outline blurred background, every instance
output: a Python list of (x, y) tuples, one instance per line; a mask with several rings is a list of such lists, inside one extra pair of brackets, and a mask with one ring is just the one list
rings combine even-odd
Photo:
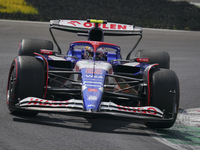
[(107, 20), (110, 22), (115, 22), (131, 24), (147, 28), (171, 29), (182, 30), (187, 30), (200, 31), (200, 0), (94, 0), (47, 0), (0, 0), (0, 19), (22, 20), (39, 21), (47, 21), (55, 19), (81, 19), (83, 20), (91, 18), (94, 19), (102, 19)]

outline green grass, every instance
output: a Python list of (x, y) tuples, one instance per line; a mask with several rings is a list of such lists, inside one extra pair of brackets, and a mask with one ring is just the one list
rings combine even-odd
[(37, 10), (38, 9), (36, 9), (23, 0), (0, 0), (0, 13), (15, 13), (30, 14), (39, 14)]

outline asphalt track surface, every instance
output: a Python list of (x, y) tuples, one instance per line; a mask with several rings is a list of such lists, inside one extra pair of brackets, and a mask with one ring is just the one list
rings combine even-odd
[[(100, 118), (90, 118), (76, 117), (54, 114), (39, 114), (35, 117), (15, 116), (10, 114), (6, 105), (6, 87), (9, 69), (11, 62), (17, 55), (18, 51), (17, 51), (20, 40), (24, 38), (32, 38), (52, 40), (48, 31), (49, 25), (48, 23), (14, 21), (0, 20), (0, 88), (0, 149), (5, 150), (20, 150), (24, 149), (33, 150), (46, 150), (55, 149), (59, 150), (70, 149), (105, 149), (126, 150), (130, 149), (149, 150), (156, 149), (171, 150), (173, 146), (169, 143), (162, 142), (153, 137), (157, 136), (156, 132), (151, 132), (141, 123), (137, 123), (133, 121), (111, 120)], [(181, 92), (180, 93), (180, 109), (200, 108), (200, 85), (199, 87), (200, 81), (200, 32), (179, 31), (167, 30), (144, 29), (143, 38), (137, 49), (162, 50), (169, 52), (171, 59), (171, 69), (177, 73), (179, 79)], [(106, 37), (105, 41), (114, 43), (120, 45), (122, 49), (122, 55), (124, 59), (127, 53), (133, 45), (134, 40), (129, 37)], [(69, 46), (68, 43), (77, 40), (85, 39), (78, 37), (74, 34), (70, 33), (60, 33), (56, 33), (59, 42), (65, 53)]]

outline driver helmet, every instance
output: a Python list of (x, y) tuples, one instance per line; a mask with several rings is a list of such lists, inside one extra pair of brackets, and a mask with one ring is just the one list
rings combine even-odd
[(96, 53), (98, 54), (96, 54), (98, 58), (104, 57), (103, 56), (105, 52), (106, 51), (104, 47), (100, 47), (102, 48), (98, 48)]
[(88, 46), (86, 46), (84, 55), (85, 57), (85, 59), (93, 59), (94, 54), (93, 50), (94, 49)]

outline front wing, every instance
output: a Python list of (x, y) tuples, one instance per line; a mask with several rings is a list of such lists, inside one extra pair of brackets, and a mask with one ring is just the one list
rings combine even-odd
[(59, 113), (72, 115), (83, 116), (109, 116), (118, 118), (131, 119), (137, 120), (140, 121), (150, 121), (148, 122), (164, 121), (162, 122), (173, 120), (173, 116), (172, 118), (164, 118), (164, 113), (160, 110), (157, 108), (152, 106), (134, 107), (130, 107), (114, 104), (116, 103), (110, 102), (102, 102), (100, 108), (98, 112), (86, 111), (84, 111), (83, 101), (81, 100), (72, 99), (64, 101), (60, 101), (46, 100), (33, 97), (27, 97), (19, 102), (19, 104), (14, 108), (23, 111), (30, 111), (48, 113)]

